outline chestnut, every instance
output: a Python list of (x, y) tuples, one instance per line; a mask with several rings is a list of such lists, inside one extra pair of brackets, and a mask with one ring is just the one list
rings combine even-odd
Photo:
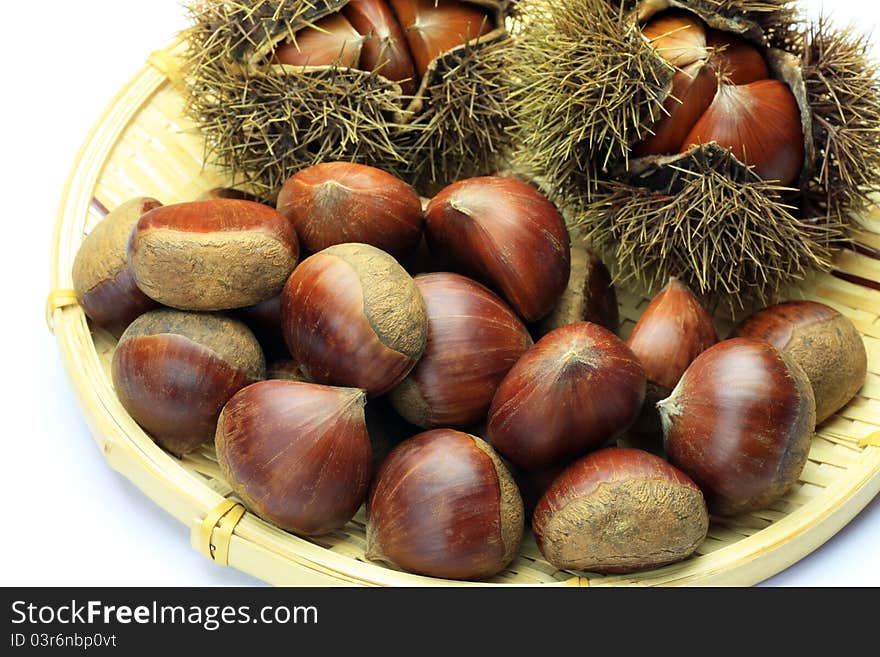
[(633, 572), (658, 567), (683, 560), (693, 554), (707, 536), (709, 517), (703, 493), (688, 476), (659, 457), (637, 449), (610, 447), (588, 454), (565, 469), (551, 484), (535, 508), (532, 525), (538, 547), (549, 563), (562, 570), (568, 569), (612, 574)]
[(596, 253), (582, 247), (571, 247), (571, 270), (568, 284), (556, 306), (548, 316), (532, 327), (532, 332), (537, 340), (554, 329), (576, 322), (587, 321), (596, 323), (614, 333), (619, 331), (619, 311), (617, 298), (611, 275), (607, 267)]
[(867, 357), (865, 345), (860, 333), (848, 318), (827, 305), (812, 301), (789, 301), (760, 310), (735, 327), (732, 336), (767, 340), (791, 358), (803, 369), (810, 381), (815, 396), (817, 424), (823, 422), (847, 404), (863, 386), (867, 373)]
[(215, 440), (218, 462), (226, 480), (251, 511), (282, 529), (304, 535), (325, 534), (343, 526), (352, 518), (365, 499), (370, 479), (371, 449), (364, 416), (365, 394), (359, 389), (342, 388), (285, 380), (272, 380), (255, 383), (241, 390), (228, 401), (218, 419)]
[(456, 0), (390, 0), (390, 4), (402, 27), (419, 74), (424, 75), (433, 60), (451, 50), (488, 33), (494, 29), (493, 21), (485, 11), (477, 5)]
[(657, 51), (660, 55), (676, 68), (682, 69), (695, 62), (705, 59), (709, 53), (707, 46), (707, 32), (705, 24), (698, 18), (689, 12), (680, 10), (670, 10), (660, 14), (648, 22), (642, 29), (642, 35)]
[(130, 235), (141, 216), (153, 209), (161, 206), (160, 202), (153, 198), (139, 197), (128, 200), (107, 214), (87, 235), (78, 249), (72, 268), (73, 285), (77, 300), (84, 312), (95, 324), (107, 328), (122, 329), (137, 317), (147, 311), (159, 307), (158, 303), (143, 293), (137, 285), (128, 264), (127, 247)]
[(306, 168), (293, 175), (284, 184), (277, 198), (277, 209), (290, 220), (305, 251), (315, 253), (335, 244), (356, 242), (370, 244), (398, 258), (415, 251), (421, 239), (424, 220), (420, 197), (412, 187), (395, 176), (374, 167), (346, 162), (326, 162)]
[(167, 306), (187, 310), (219, 310), (239, 308), (264, 301), (278, 294), (300, 257), (297, 236), (287, 219), (273, 208), (256, 202), (234, 199), (214, 199), (179, 203), (156, 208), (140, 217), (128, 244), (128, 258), (138, 287), (149, 296)]
[(699, 355), (687, 369), (671, 395), (658, 403), (664, 434), (664, 444), (668, 460), (691, 477), (704, 493), (711, 512), (721, 516), (731, 516), (765, 508), (784, 495), (796, 482), (806, 463), (816, 418), (815, 400), (809, 380), (799, 365), (789, 356), (766, 341), (749, 338), (734, 338), (720, 342)]
[(680, 152), (685, 154), (693, 145), (715, 142), (721, 147), (728, 150), (743, 164), (754, 167), (755, 174), (768, 181), (778, 181), (780, 185), (791, 185), (799, 178), (804, 164), (805, 151), (803, 128), (797, 100), (787, 84), (778, 80), (764, 79), (743, 85), (721, 84), (710, 106), (693, 127), (683, 142)]
[(376, 71), (385, 78), (399, 83), (403, 94), (407, 96), (415, 95), (418, 79), (413, 59), (402, 28), (390, 6), (383, 0), (351, 0), (341, 9), (342, 13), (363, 39), (360, 61), (360, 68), (369, 71)]
[(634, 151), (637, 157), (677, 152), (693, 127), (710, 106), (718, 90), (718, 75), (714, 68), (702, 60), (684, 67), (673, 75), (671, 89), (663, 104), (664, 113), (651, 129), (652, 134), (635, 146)]
[(632, 432), (654, 437), (659, 441), (662, 437), (662, 428), (656, 407), (656, 403), (668, 396), (695, 357), (719, 341), (712, 318), (688, 287), (672, 277), (667, 284), (651, 301), (641, 315), (627, 340), (627, 344), (643, 365), (648, 382), (643, 411)]
[(643, 365), (648, 381), (665, 389), (668, 396), (694, 358), (719, 340), (711, 317), (688, 287), (675, 278), (671, 278), (666, 285), (651, 301), (641, 315), (627, 340), (627, 344)]
[(282, 43), (274, 52), (272, 62), (276, 64), (284, 64), (294, 66), (326, 66), (337, 65), (342, 67), (357, 68), (363, 47), (363, 38), (342, 14), (331, 14), (296, 32), (292, 41)]
[(485, 176), (458, 181), (442, 190), (429, 202), (426, 213), (426, 235), (429, 248), (447, 258), (457, 271), (487, 284), (502, 295), (519, 315), (529, 322), (534, 322), (548, 315), (562, 296), (570, 277), (570, 241), (565, 222), (555, 206), (537, 189), (517, 179), (498, 176)]
[(454, 579), (478, 579), (490, 577), (502, 571), (518, 554), (524, 530), (523, 506), (517, 487), (508, 471), (492, 448), (479, 438), (452, 429), (435, 429), (409, 438), (392, 450), (379, 469), (368, 497), (366, 534), (368, 559), (387, 562), (409, 572), (434, 577)]
[(541, 469), (581, 455), (615, 438), (629, 427), (637, 417), (645, 398), (646, 378), (642, 365), (622, 340), (606, 329), (590, 322), (580, 322), (556, 329), (537, 342), (511, 369), (498, 388), (490, 406), (487, 433), (487, 441), (517, 467), (526, 470)]
[(308, 378), (318, 383), (365, 389), (370, 395), (382, 395), (398, 385), (410, 372), (424, 351), (427, 335), (427, 320), (424, 302), (413, 280), (390, 255), (368, 244), (351, 243), (332, 246), (305, 259), (291, 275), (282, 292), (281, 311), (285, 339), (291, 354)]
[(178, 455), (187, 453), (210, 441), (214, 434), (217, 419), (225, 403), (240, 389), (265, 377), (265, 361), (260, 346), (250, 330), (240, 321), (216, 314), (160, 309), (145, 313), (132, 322), (121, 336), (112, 358), (111, 376), (118, 399), (134, 420), (164, 449)]
[(391, 402), (399, 414), (410, 422), (423, 428), (442, 427), (467, 427), (485, 418), (496, 389), (509, 370), (532, 345), (531, 337), (520, 319), (499, 297), (477, 282), (455, 273), (442, 272), (416, 276), (414, 281), (426, 305), (428, 327), (425, 351), (413, 370), (390, 394)]
[(732, 33), (719, 30), (708, 30), (706, 37), (707, 45), (711, 51), (710, 61), (713, 70), (730, 84), (739, 85), (749, 84), (753, 82), (771, 77), (770, 71), (765, 59), (758, 49), (746, 40)]

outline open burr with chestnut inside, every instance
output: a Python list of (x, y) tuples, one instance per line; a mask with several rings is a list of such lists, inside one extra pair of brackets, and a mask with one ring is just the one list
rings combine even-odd
[(337, 0), (319, 3), (308, 0), (188, 0), (194, 25), (186, 33), (186, 111), (206, 137), (213, 159), (235, 180), (246, 180), (262, 198), (273, 200), (290, 174), (319, 163), (338, 161), (355, 162), (404, 176), (422, 195), (462, 178), (485, 173), (499, 166), (510, 139), (505, 62), (512, 45), (507, 19), (513, 14), (510, 0)]
[(871, 35), (800, 10), (795, 3), (752, 0), (636, 0), (629, 2), (571, 0), (557, 3), (525, 2), (516, 5), (528, 29), (519, 33), (509, 71), (521, 88), (511, 99), (514, 129), (525, 164), (536, 172), (553, 200), (569, 200), (568, 223), (603, 257), (617, 265), (619, 284), (640, 286), (655, 295), (672, 275), (700, 296), (733, 311), (773, 303), (812, 272), (832, 270), (834, 250), (845, 240), (855, 217), (872, 206), (880, 160), (880, 142), (873, 138), (880, 129), (880, 73), (874, 61)]

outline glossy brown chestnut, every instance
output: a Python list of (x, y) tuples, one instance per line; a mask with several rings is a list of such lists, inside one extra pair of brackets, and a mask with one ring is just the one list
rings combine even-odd
[(678, 152), (687, 136), (712, 103), (718, 89), (718, 76), (712, 66), (701, 60), (685, 67), (673, 75), (671, 91), (662, 105), (665, 113), (652, 127), (652, 134), (635, 146), (634, 151), (637, 157)]
[(224, 405), (238, 390), (265, 377), (265, 361), (257, 340), (242, 322), (216, 314), (187, 312), (163, 309), (148, 312), (131, 323), (120, 339), (113, 355), (111, 371), (115, 391), (122, 405), (136, 422), (162, 447), (175, 454), (187, 453), (210, 441), (214, 435), (217, 419)]
[(770, 72), (766, 61), (757, 48), (744, 39), (733, 34), (716, 30), (709, 30), (707, 34), (707, 44), (710, 49), (710, 60), (712, 68), (727, 84), (740, 85), (748, 84), (756, 81), (770, 78)]
[(662, 452), (662, 426), (656, 404), (668, 396), (692, 361), (706, 349), (719, 341), (712, 318), (688, 288), (673, 277), (659, 294), (655, 296), (642, 313), (627, 341), (628, 345), (639, 359), (645, 370), (648, 381), (645, 400), (640, 416), (629, 432), (634, 445), (652, 452)]
[(537, 505), (532, 524), (538, 546), (547, 561), (561, 570), (570, 569), (604, 573), (628, 573), (657, 567), (683, 560), (693, 554), (706, 537), (709, 524), (708, 512), (702, 492), (689, 477), (662, 459), (641, 450), (621, 448), (607, 448), (589, 454), (568, 467), (555, 479)]
[(412, 56), (403, 30), (389, 5), (383, 0), (350, 0), (342, 9), (342, 13), (359, 34), (363, 36), (363, 45), (359, 68), (369, 71), (376, 71), (385, 78), (399, 83), (404, 94), (410, 96), (415, 93), (419, 80)]
[(777, 181), (782, 185), (789, 185), (799, 177), (804, 164), (804, 140), (800, 110), (794, 95), (786, 84), (777, 80), (761, 80), (745, 85), (721, 84), (711, 105), (694, 126), (683, 142), (681, 152), (686, 152), (692, 145), (715, 142), (723, 148), (730, 149), (733, 155), (743, 163), (754, 168), (755, 172), (764, 180)]
[(424, 221), (420, 197), (412, 187), (395, 176), (374, 167), (346, 162), (326, 162), (307, 168), (295, 174), (286, 181), (278, 195), (277, 209), (290, 220), (305, 251), (314, 253), (336, 244), (356, 242), (370, 244), (398, 258), (414, 251), (421, 240)]
[(559, 301), (549, 315), (532, 327), (532, 335), (539, 339), (554, 329), (577, 322), (586, 321), (597, 323), (615, 334), (619, 329), (619, 312), (617, 296), (609, 270), (596, 253), (581, 247), (571, 247), (571, 271), (568, 284)]
[(670, 462), (690, 476), (703, 491), (711, 512), (724, 517), (765, 508), (784, 495), (797, 480), (806, 462), (816, 418), (814, 396), (807, 376), (794, 360), (766, 341), (747, 338), (734, 338), (719, 343), (700, 354), (686, 371), (670, 397), (658, 403), (664, 430), (665, 449)]
[(299, 253), (297, 236), (289, 221), (275, 209), (259, 203), (234, 199), (187, 202), (155, 208), (139, 219), (128, 246), (128, 257), (137, 285), (150, 297), (172, 308), (195, 310), (215, 310), (239, 308), (267, 300), (278, 294), (297, 262)]
[(487, 176), (462, 180), (445, 188), (430, 201), (427, 210), (426, 234), (430, 250), (443, 254), (458, 271), (483, 282), (498, 291), (527, 322), (534, 322), (548, 315), (562, 296), (570, 277), (570, 242), (564, 220), (554, 205), (534, 187), (516, 179), (497, 176)]
[(867, 356), (864, 342), (859, 332), (848, 318), (827, 305), (810, 301), (789, 301), (761, 310), (745, 320), (734, 329), (732, 336), (767, 340), (788, 355), (803, 369), (810, 381), (815, 396), (817, 423), (823, 422), (848, 403), (863, 386), (867, 373)]
[(518, 468), (526, 470), (540, 469), (581, 455), (613, 439), (626, 430), (637, 418), (645, 397), (646, 381), (644, 370), (636, 357), (620, 338), (596, 324), (582, 322), (556, 329), (537, 342), (511, 369), (497, 390), (489, 411), (487, 441)]
[(498, 385), (513, 365), (532, 345), (531, 337), (522, 322), (502, 300), (479, 283), (458, 274), (442, 272), (417, 276), (414, 280), (426, 305), (428, 326), (426, 349), (420, 360), (404, 381), (391, 392), (391, 401), (398, 413), (410, 422), (423, 428), (444, 427), (467, 427), (484, 419)]
[(365, 394), (361, 390), (282, 380), (273, 380), (256, 383), (241, 390), (226, 403), (218, 420), (215, 440), (218, 462), (226, 480), (251, 511), (283, 529), (303, 535), (319, 535), (338, 529), (352, 518), (365, 499), (370, 479), (371, 449), (364, 416)]
[(97, 325), (109, 328), (123, 328), (140, 315), (160, 305), (139, 289), (128, 264), (127, 248), (130, 235), (141, 216), (152, 209), (162, 206), (160, 202), (152, 198), (140, 197), (126, 201), (108, 214), (90, 231), (78, 249), (72, 268), (72, 280), (78, 302), (87, 316)]
[(367, 504), (367, 558), (393, 564), (409, 572), (428, 576), (455, 579), (479, 579), (493, 576), (505, 568), (518, 554), (524, 530), (523, 506), (517, 487), (498, 455), (484, 441), (471, 435), (448, 429), (437, 429), (420, 434), (404, 441), (388, 455), (376, 476)]
[(712, 318), (688, 287), (672, 277), (667, 284), (652, 300), (644, 310), (627, 340), (627, 344), (643, 365), (648, 381), (658, 385), (668, 393), (674, 388), (687, 368), (698, 355), (717, 342), (718, 338)]
[(642, 29), (642, 35), (658, 52), (665, 59), (672, 65), (678, 68), (684, 68), (698, 61), (706, 59), (708, 55), (706, 35), (706, 27), (701, 20), (689, 12), (672, 10), (660, 14), (647, 23)]
[(281, 44), (274, 52), (273, 63), (297, 66), (327, 66), (334, 65), (351, 68), (358, 68), (365, 40), (342, 14), (331, 14), (300, 30), (296, 33), (293, 41)]
[(292, 355), (309, 378), (319, 383), (360, 388), (372, 395), (384, 394), (400, 383), (412, 369), (424, 351), (427, 333), (427, 321), (424, 302), (413, 280), (390, 255), (372, 246), (364, 244), (343, 244), (330, 247), (307, 258), (293, 272), (283, 290), (281, 308), (285, 339)]
[(390, 0), (391, 5), (403, 29), (419, 75), (424, 75), (433, 60), (451, 50), (488, 33), (494, 29), (493, 21), (486, 12), (477, 5), (456, 0)]

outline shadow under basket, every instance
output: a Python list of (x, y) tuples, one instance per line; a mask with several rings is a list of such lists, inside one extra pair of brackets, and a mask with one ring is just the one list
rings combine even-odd
[[(526, 535), (520, 555), (501, 575), (481, 582), (446, 581), (408, 574), (365, 560), (365, 521), (363, 509), (341, 530), (317, 539), (305, 539), (280, 530), (243, 509), (222, 477), (211, 445), (180, 460), (161, 450), (124, 411), (113, 390), (109, 369), (116, 339), (106, 332), (92, 329), (72, 293), (71, 267), (80, 243), (106, 211), (135, 196), (152, 196), (166, 204), (191, 200), (210, 189), (228, 184), (221, 174), (203, 166), (204, 144), (196, 128), (183, 114), (183, 98), (178, 91), (180, 42), (151, 55), (146, 66), (119, 94), (89, 134), (65, 190), (54, 235), (52, 285), (47, 314), (83, 414), (108, 463), (175, 518), (191, 527), (193, 547), (214, 561), (240, 570), (267, 582), (282, 585), (523, 585), (558, 586), (753, 585), (779, 572), (822, 545), (856, 515), (880, 490), (880, 285), (880, 215), (859, 217), (854, 249), (838, 253), (835, 272), (813, 276), (791, 291), (790, 298), (806, 298), (826, 303), (849, 317), (863, 335), (868, 355), (868, 380), (852, 403), (822, 425), (814, 436), (807, 464), (796, 486), (772, 507), (734, 519), (712, 522), (707, 538), (694, 556), (680, 563), (635, 574), (610, 576), (558, 570), (543, 559), (530, 532)], [(646, 296), (618, 290), (624, 335), (629, 332), (648, 301)], [(723, 331), (725, 320), (716, 318)]]

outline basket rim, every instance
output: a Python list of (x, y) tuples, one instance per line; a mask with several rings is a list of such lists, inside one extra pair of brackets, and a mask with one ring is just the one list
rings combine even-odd
[[(729, 545), (669, 566), (629, 575), (591, 577), (574, 575), (568, 580), (539, 584), (445, 580), (410, 574), (337, 553), (279, 529), (248, 512), (230, 531), (228, 564), (270, 583), (287, 582), (290, 572), (275, 575), (272, 569), (282, 564), (295, 569), (306, 580), (322, 585), (348, 584), (398, 586), (571, 586), (660, 585), (754, 585), (786, 568), (819, 547), (841, 529), (880, 492), (880, 445), (866, 445), (864, 455), (848, 473), (791, 513), (760, 530)], [(195, 531), (210, 512), (228, 499), (186, 470), (180, 461), (157, 446), (129, 417), (108, 385), (94, 385), (93, 373), (102, 371), (93, 337), (81, 307), (71, 304), (49, 309), (50, 322), (78, 403), (93, 437), (111, 467), (120, 472), (153, 501)], [(141, 70), (113, 98), (85, 137), (63, 191), (52, 236), (51, 273), (52, 290), (72, 289), (72, 273), (61, 265), (63, 251), (79, 244), (70, 229), (87, 214), (97, 183), (116, 142), (154, 94), (176, 81), (167, 63), (180, 53), (183, 43), (179, 38), (164, 49), (154, 52)], [(873, 293), (880, 308), (880, 292)]]

